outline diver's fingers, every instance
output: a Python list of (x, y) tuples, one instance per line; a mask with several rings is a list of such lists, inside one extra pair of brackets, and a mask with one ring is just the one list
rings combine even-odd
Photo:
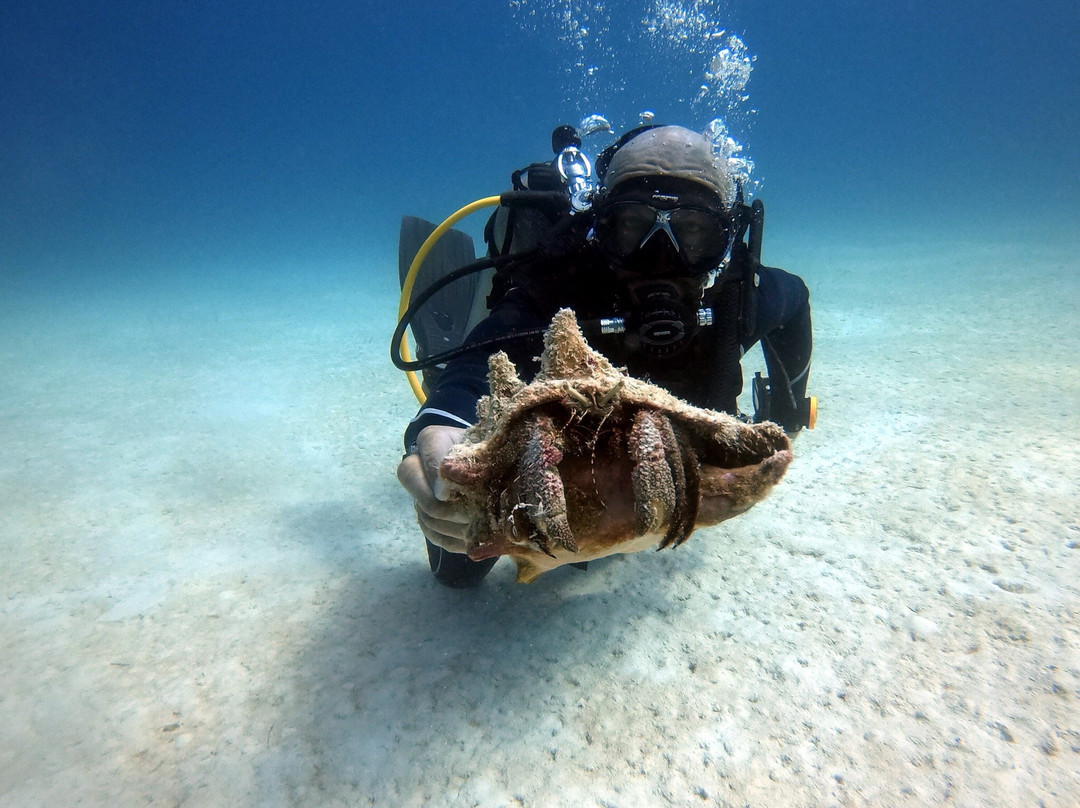
[(462, 531), (470, 520), (468, 516), (458, 503), (438, 499), (429, 491), (415, 497), (416, 507), (421, 512), (432, 519), (458, 525)]
[[(467, 544), (463, 536), (458, 534), (458, 528), (463, 527), (455, 523), (431, 519), (417, 508), (417, 517), (422, 533), (432, 543), (450, 552), (462, 554), (467, 553)], [(439, 527), (446, 527), (445, 531)]]
[(452, 539), (463, 544), (467, 538), (468, 524), (450, 520), (440, 519), (423, 512), (417, 504), (416, 510), (418, 522), (425, 533), (430, 532)]
[(444, 500), (449, 498), (452, 490), (439, 475), (439, 467), (451, 448), (462, 440), (465, 431), (464, 428), (441, 425), (432, 425), (421, 430), (417, 435), (416, 444), (417, 451), (426, 480), (437, 499)]
[(446, 501), (450, 499), (453, 489), (449, 483), (440, 476), (437, 476), (432, 483), (432, 488), (433, 494), (437, 500)]
[(397, 477), (399, 482), (414, 499), (434, 500), (435, 498), (423, 468), (421, 459), (418, 454), (412, 453), (405, 456), (400, 462), (397, 468)]
[(416, 502), (418, 510), (436, 519), (467, 525), (469, 518), (457, 504), (442, 500), (437, 498), (428, 483), (420, 457), (416, 454), (410, 454), (401, 461), (397, 469), (398, 480)]

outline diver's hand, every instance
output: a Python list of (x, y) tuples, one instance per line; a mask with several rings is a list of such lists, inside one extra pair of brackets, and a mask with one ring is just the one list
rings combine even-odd
[(419, 525), (426, 539), (450, 552), (464, 553), (466, 549), (465, 540), (469, 519), (462, 509), (449, 502), (451, 492), (447, 483), (439, 475), (438, 470), (443, 459), (454, 445), (461, 441), (465, 430), (457, 427), (434, 425), (426, 427), (418, 433), (416, 443), (417, 451), (406, 456), (397, 467), (397, 476), (400, 483), (414, 499)]

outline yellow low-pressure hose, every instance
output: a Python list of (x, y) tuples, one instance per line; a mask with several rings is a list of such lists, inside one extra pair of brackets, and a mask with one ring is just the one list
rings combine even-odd
[[(402, 285), (398, 314), (399, 321), (403, 317), (409, 306), (411, 300), (413, 287), (420, 268), (428, 254), (441, 237), (459, 221), (474, 212), (487, 207), (500, 205), (501, 197), (497, 195), (480, 199), (463, 207), (444, 220), (428, 237), (423, 243), (413, 259)], [(420, 380), (415, 371), (406, 371), (407, 378), (417, 400), (422, 404), (427, 400)], [(403, 360), (407, 362), (412, 361), (406, 333), (402, 335), (400, 353)]]

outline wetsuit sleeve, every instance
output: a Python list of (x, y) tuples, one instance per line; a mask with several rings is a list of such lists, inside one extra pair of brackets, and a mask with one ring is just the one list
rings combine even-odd
[(745, 351), (760, 341), (763, 347), (769, 376), (772, 380), (788, 379), (792, 393), (791, 400), (777, 395), (772, 403), (772, 418), (791, 432), (798, 428), (794, 402), (801, 402), (805, 398), (812, 352), (812, 323), (808, 289), (801, 278), (784, 270), (763, 266), (758, 269), (759, 282), (756, 292), (756, 322), (752, 335), (743, 345)]
[(467, 353), (449, 362), (436, 387), (406, 428), (404, 442), (406, 451), (412, 451), (418, 434), (425, 426), (436, 425), (467, 427), (475, 422), (477, 401), (488, 392), (488, 356), (498, 350), (505, 350), (523, 376), (529, 375), (528, 370), (534, 356), (538, 356), (542, 349), (543, 321), (524, 297), (511, 290), (490, 315), (479, 323), (467, 336), (466, 345), (521, 332), (536, 332), (533, 336), (493, 346), (490, 350), (482, 349)]

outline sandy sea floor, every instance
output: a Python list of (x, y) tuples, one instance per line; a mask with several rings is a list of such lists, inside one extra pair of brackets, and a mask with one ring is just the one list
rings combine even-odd
[(1080, 251), (1000, 251), (962, 245), (916, 258), (868, 248), (798, 266), (812, 287), (817, 340), (812, 389), (821, 399), (819, 429), (796, 440), (796, 463), (771, 497), (747, 515), (699, 533), (677, 551), (618, 557), (515, 586), (512, 565), (501, 561), (479, 591), (447, 591), (432, 580), (409, 502), (394, 478), (402, 428), (416, 404), (386, 355), (395, 306), (392, 275), (374, 290), (343, 274), (294, 279), (82, 282), (3, 290), (0, 345), (0, 805), (323, 806), (574, 806), (1077, 805), (1080, 778)]

